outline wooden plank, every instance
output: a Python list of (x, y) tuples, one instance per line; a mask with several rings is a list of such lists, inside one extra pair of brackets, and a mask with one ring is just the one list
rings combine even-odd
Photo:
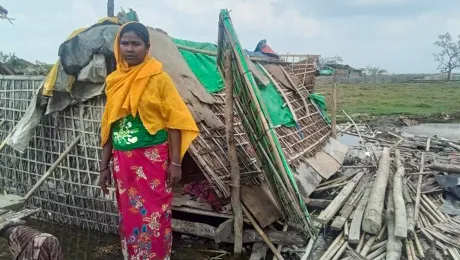
[(198, 202), (190, 199), (190, 197), (186, 195), (187, 196), (182, 196), (179, 198), (173, 198), (172, 206), (176, 207), (187, 206), (185, 207), (195, 208), (208, 211), (213, 211), (212, 207), (209, 204), (205, 203)]
[(361, 172), (357, 174), (356, 174), (354, 178), (350, 181), (344, 187), (341, 191), (334, 199), (331, 203), (325, 210), (321, 212), (317, 219), (321, 224), (327, 224), (336, 214), (352, 193), (354, 189), (364, 174), (364, 171)]
[[(364, 190), (365, 186), (368, 182), (371, 176), (367, 174), (366, 175), (366, 176), (361, 179), (353, 193), (340, 211), (339, 216), (336, 216), (332, 224), (331, 223), (331, 228), (335, 230), (342, 230), (343, 227), (348, 218), (349, 218), (355, 207), (356, 202), (358, 202), (358, 196), (360, 196)], [(353, 201), (350, 200), (355, 200)]]
[[(187, 221), (183, 220), (176, 219), (172, 219), (172, 228), (174, 232), (192, 235), (209, 239), (214, 240), (215, 238), (216, 227), (204, 223)], [(303, 244), (306, 242), (303, 236), (300, 232), (292, 231), (286, 231), (286, 232), (275, 230), (265, 230), (265, 232), (268, 237), (273, 243), (287, 245)], [(246, 243), (263, 242), (263, 240), (260, 236), (256, 230), (248, 229), (244, 231), (243, 238), (243, 242)], [(234, 243), (234, 238), (233, 234), (222, 242), (227, 243)]]
[(233, 232), (233, 219), (228, 219), (220, 225), (217, 228), (215, 232), (215, 243), (220, 243), (223, 241), (228, 241), (231, 236), (232, 238)]
[(308, 197), (316, 188), (322, 180), (322, 177), (309, 165), (305, 163), (299, 163), (298, 165), (294, 167), (293, 174), (297, 184), (300, 192), (304, 197)]
[(358, 205), (353, 215), (353, 218), (350, 226), (348, 242), (351, 243), (355, 244), (359, 242), (361, 234), (361, 227), (362, 219), (364, 215), (364, 213), (370, 194), (371, 189), (372, 187), (372, 183), (369, 184), (368, 183), (365, 192)]
[(10, 194), (6, 195), (0, 195), (0, 209), (9, 210), (15, 210), (23, 205), (25, 200), (24, 197), (16, 195)]
[(339, 142), (337, 139), (330, 137), (326, 144), (322, 150), (323, 151), (328, 154), (335, 159), (338, 163), (342, 164), (348, 151), (348, 147)]
[(314, 157), (307, 159), (308, 164), (318, 172), (324, 179), (328, 179), (339, 170), (341, 166), (333, 157), (326, 153), (322, 151), (321, 151), (317, 153)]
[(258, 186), (251, 186), (241, 185), (241, 199), (246, 206), (250, 212), (256, 219), (263, 229), (281, 218), (282, 214), (271, 193), (266, 185)]

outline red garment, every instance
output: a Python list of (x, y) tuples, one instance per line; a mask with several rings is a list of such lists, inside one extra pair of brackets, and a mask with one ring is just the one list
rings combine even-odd
[(130, 151), (114, 151), (113, 155), (113, 168), (114, 178), (116, 182), (116, 193), (120, 218), (119, 229), (122, 243), (122, 247), (125, 259), (132, 260), (150, 259), (159, 260), (170, 259), (172, 243), (171, 210), (173, 195), (171, 189), (166, 186), (167, 167), (169, 156), (168, 143), (146, 148), (137, 149)]
[(217, 211), (221, 211), (222, 207), (228, 204), (230, 201), (223, 199), (219, 198), (213, 189), (209, 184), (207, 180), (197, 182), (192, 182), (185, 185), (183, 189), (183, 193), (191, 195), (193, 199), (199, 202), (206, 203), (212, 206), (213, 209)]

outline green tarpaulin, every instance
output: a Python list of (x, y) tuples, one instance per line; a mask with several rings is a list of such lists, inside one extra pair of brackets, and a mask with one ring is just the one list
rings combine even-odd
[[(273, 83), (271, 83), (265, 86), (258, 84), (260, 94), (263, 101), (266, 107), (272, 124), (275, 126), (283, 125), (289, 127), (295, 127), (295, 122), (293, 116), (290, 110), (285, 103), (284, 99), (278, 91)], [(265, 74), (263, 70), (259, 66), (262, 65), (258, 64), (258, 68), (261, 73)]]
[[(216, 56), (193, 52), (179, 48), (180, 52), (191, 69), (205, 88), (210, 93), (216, 93), (222, 91), (224, 88), (224, 84), (222, 76), (218, 70)], [(259, 85), (261, 97), (267, 109), (272, 125), (276, 126), (283, 125), (287, 127), (291, 127), (295, 126), (292, 114), (279, 93), (273, 83), (266, 85)], [(175, 44), (191, 48), (216, 52), (217, 50), (217, 46), (211, 43), (203, 43), (177, 39), (172, 38)], [(259, 67), (257, 68), (263, 73), (264, 73)]]
[(316, 93), (311, 93), (308, 98), (312, 102), (317, 106), (326, 122), (329, 124), (331, 123), (330, 117), (327, 115), (326, 100), (324, 96)]
[[(216, 93), (222, 91), (224, 88), (223, 78), (218, 70), (217, 65), (216, 56), (214, 56), (198, 53), (192, 52), (187, 50), (179, 49), (182, 55), (186, 61), (193, 72), (197, 77), (201, 83), (209, 93)], [(217, 52), (217, 46), (211, 43), (203, 43), (177, 39), (173, 38), (175, 44), (197, 49)]]

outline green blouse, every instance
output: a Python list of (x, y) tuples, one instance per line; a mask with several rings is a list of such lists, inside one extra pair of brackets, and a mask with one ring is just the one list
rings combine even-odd
[(128, 115), (112, 124), (112, 142), (114, 150), (125, 151), (133, 150), (135, 149), (148, 147), (164, 143), (168, 140), (168, 134), (166, 130), (161, 130), (152, 136), (144, 126), (141, 120), (139, 114), (135, 117)]

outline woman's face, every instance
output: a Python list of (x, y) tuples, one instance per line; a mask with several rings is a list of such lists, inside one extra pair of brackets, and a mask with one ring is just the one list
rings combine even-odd
[(126, 61), (129, 67), (135, 66), (143, 62), (146, 54), (148, 52), (149, 46), (145, 44), (143, 40), (135, 33), (132, 31), (128, 31), (121, 36), (120, 43), (120, 50), (122, 58)]

